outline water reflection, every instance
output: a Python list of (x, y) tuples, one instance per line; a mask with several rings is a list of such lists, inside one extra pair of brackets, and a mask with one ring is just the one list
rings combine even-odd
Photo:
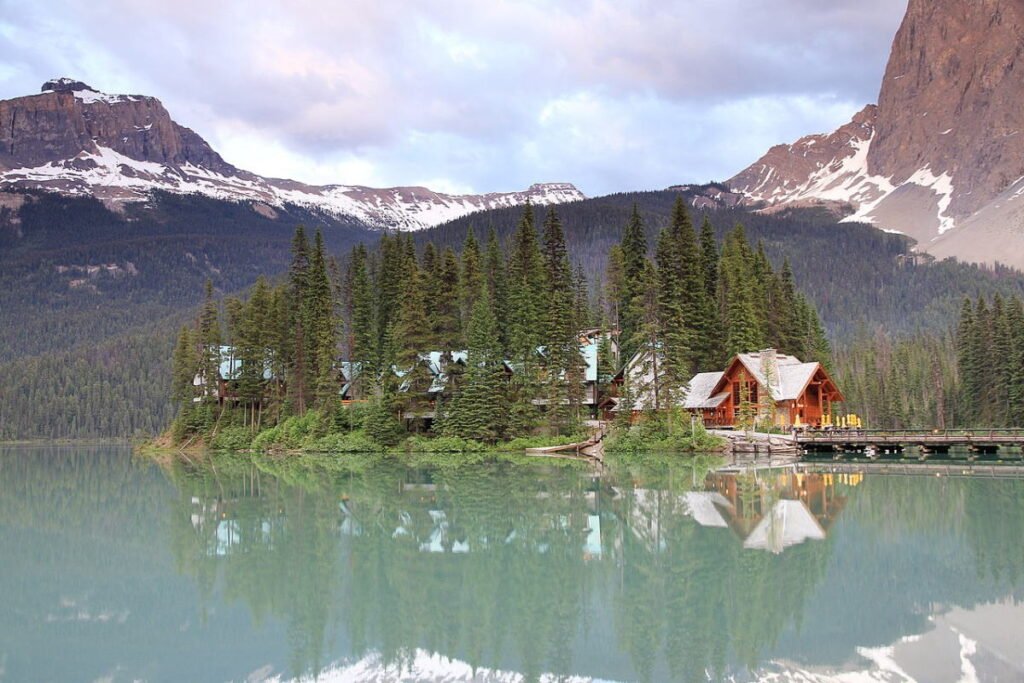
[(409, 465), (390, 458), (257, 458), (230, 456), (200, 462), (172, 461), (161, 469), (112, 448), (0, 450), (0, 680), (259, 680), (317, 675), (330, 680), (490, 680), (706, 680), (759, 678), (825, 680), (840, 674), (882, 680), (957, 680), (966, 660), (978, 676), (1024, 672), (1005, 641), (1024, 617), (1018, 604), (1024, 567), (1022, 481), (770, 471), (715, 474), (713, 461), (648, 458), (600, 474), (572, 465), (509, 463), (457, 467), (442, 461)]

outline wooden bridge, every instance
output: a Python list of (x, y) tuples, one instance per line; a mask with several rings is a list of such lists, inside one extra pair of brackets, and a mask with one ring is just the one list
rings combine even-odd
[(870, 455), (898, 454), (909, 448), (917, 448), (923, 457), (933, 454), (945, 454), (954, 448), (966, 449), (972, 455), (997, 453), (1000, 449), (1024, 447), (1024, 429), (909, 430), (826, 429), (800, 432), (796, 434), (796, 442), (804, 454), (825, 453), (862, 453)]

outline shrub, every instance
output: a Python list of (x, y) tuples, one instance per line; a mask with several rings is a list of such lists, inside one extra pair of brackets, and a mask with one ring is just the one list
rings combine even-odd
[(252, 434), (249, 428), (240, 426), (229, 426), (219, 430), (210, 443), (211, 449), (220, 450), (239, 451), (249, 449), (253, 439)]
[(406, 432), (386, 399), (372, 401), (367, 409), (364, 425), (367, 434), (375, 441), (386, 446), (394, 446), (401, 442)]
[(585, 441), (588, 437), (584, 435), (564, 435), (560, 436), (536, 436), (518, 437), (507, 442), (498, 444), (497, 449), (501, 451), (520, 451), (530, 448), (541, 448), (564, 445)]
[(252, 448), (259, 451), (290, 450), (303, 448), (314, 443), (319, 438), (325, 435), (327, 430), (327, 422), (318, 411), (308, 411), (305, 415), (289, 417), (280, 424), (262, 432), (252, 441)]
[(726, 445), (725, 440), (708, 433), (701, 424), (695, 425), (692, 432), (688, 429), (669, 434), (663, 422), (659, 419), (644, 419), (629, 428), (618, 426), (605, 441), (605, 450), (609, 452), (635, 455), (640, 453), (656, 451), (663, 452), (715, 452), (723, 450)]

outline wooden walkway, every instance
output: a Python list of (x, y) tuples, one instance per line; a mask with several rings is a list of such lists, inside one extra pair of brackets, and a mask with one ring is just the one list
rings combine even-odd
[(974, 452), (993, 453), (1002, 448), (1018, 448), (1024, 445), (1024, 429), (944, 430), (877, 430), (840, 429), (836, 430), (816, 430), (801, 432), (796, 435), (796, 441), (803, 453), (844, 452), (870, 452), (889, 453), (900, 452), (908, 448), (917, 448), (924, 453), (944, 453), (953, 448), (963, 448)]

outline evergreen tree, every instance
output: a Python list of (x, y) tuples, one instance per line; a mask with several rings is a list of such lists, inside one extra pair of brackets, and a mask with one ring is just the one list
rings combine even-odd
[(1024, 304), (1019, 297), (1013, 297), (1010, 301), (1007, 308), (1007, 326), (1010, 336), (1010, 357), (1009, 361), (1010, 371), (1010, 386), (1008, 394), (1008, 410), (1007, 423), (1011, 426), (1019, 426), (1024, 425)]
[(455, 397), (445, 420), (444, 432), (459, 437), (493, 443), (505, 436), (506, 424), (506, 413), (503, 408), (506, 404), (506, 381), (497, 323), (489, 297), (483, 292), (477, 297), (468, 329), (467, 369), (461, 391)]
[(477, 298), (482, 290), (484, 274), (479, 245), (472, 228), (468, 231), (462, 250), (459, 289), (461, 297), (460, 307), (461, 315), (461, 330), (468, 330), (469, 321)]
[(1002, 297), (997, 293), (993, 299), (991, 331), (991, 353), (987, 386), (992, 407), (992, 426), (1007, 427), (1010, 420), (1010, 399), (1013, 381), (1012, 358), (1013, 354), (1012, 343), (1012, 334), (1009, 324), (1008, 316)]
[(508, 294), (504, 259), (496, 231), (492, 227), (488, 236), (485, 259), (485, 276), (488, 295), (498, 324), (500, 346), (503, 350), (508, 351), (508, 333), (506, 322), (508, 315)]
[[(656, 343), (651, 349), (655, 349), (658, 357), (658, 364), (656, 381), (659, 388), (659, 408), (678, 404), (683, 397), (684, 388), (691, 375), (691, 361), (694, 338), (691, 329), (686, 325), (684, 300), (688, 297), (683, 288), (683, 260), (677, 226), (674, 225), (660, 232), (656, 245), (655, 255), (657, 282), (654, 291), (657, 303), (656, 315), (645, 316), (643, 326), (648, 328), (644, 336), (648, 345)], [(650, 325), (657, 325), (657, 330), (649, 329)]]
[(623, 303), (627, 296), (625, 289), (625, 277), (622, 250), (620, 245), (613, 245), (609, 251), (605, 279), (604, 299), (606, 303), (606, 314), (608, 322), (608, 328), (615, 342), (614, 365), (613, 374), (617, 371), (625, 359), (620, 355), (621, 333), (621, 311)]
[(719, 277), (719, 292), (718, 297), (723, 319), (727, 332), (725, 345), (728, 356), (760, 349), (763, 341), (759, 318), (755, 306), (755, 294), (753, 284), (752, 260), (742, 227), (738, 225), (735, 230), (727, 236), (723, 249)]
[(715, 241), (715, 231), (706, 213), (700, 228), (700, 235), (698, 247), (700, 284), (703, 288), (703, 294), (695, 299), (695, 308), (691, 324), (696, 332), (696, 341), (694, 349), (695, 371), (705, 371), (714, 368), (720, 368), (726, 360), (723, 356), (722, 349), (723, 330), (718, 308), (718, 245)]
[(806, 334), (804, 322), (801, 318), (797, 291), (794, 276), (788, 257), (784, 262), (781, 273), (776, 311), (780, 321), (777, 339), (777, 347), (782, 351), (802, 359), (811, 357), (809, 351), (805, 346)]
[(307, 328), (307, 307), (306, 300), (310, 263), (310, 247), (305, 232), (304, 226), (300, 225), (296, 228), (292, 243), (292, 261), (289, 273), (289, 294), (291, 326), (293, 333), (290, 339), (289, 365), (287, 379), (289, 398), (292, 410), (301, 415), (305, 412), (309, 394), (309, 366), (310, 332)]
[(184, 325), (179, 332), (173, 355), (171, 398), (179, 407), (179, 411), (183, 412), (192, 405), (192, 400), (195, 394), (194, 381), (198, 365), (195, 353), (195, 344), (190, 328)]
[(632, 305), (640, 314), (631, 344), (639, 353), (639, 361), (631, 377), (627, 378), (628, 390), (634, 397), (647, 397), (648, 399), (642, 407), (645, 411), (657, 411), (671, 406), (674, 398), (672, 384), (664, 382), (664, 358), (662, 332), (662, 327), (659, 317), (658, 287), (656, 270), (650, 262), (646, 262), (644, 270), (640, 277), (640, 292)]
[(429, 294), (435, 299), (435, 311), (434, 326), (435, 340), (441, 350), (448, 353), (462, 347), (462, 326), (459, 305), (460, 305), (459, 274), (460, 269), (458, 259), (454, 251), (449, 247), (444, 251), (440, 261), (436, 289)]
[(420, 356), (430, 351), (429, 345), (431, 332), (426, 313), (426, 291), (424, 283), (424, 276), (413, 260), (408, 266), (409, 271), (405, 279), (406, 286), (392, 336), (398, 343), (395, 358), (398, 368), (404, 373), (401, 379), (403, 390), (398, 402), (405, 413), (418, 413), (425, 409), (427, 396), (434, 377)]
[(578, 415), (578, 402), (571, 406), (571, 390), (580, 374), (579, 369), (580, 359), (578, 341), (579, 328), (573, 327), (580, 321), (576, 311), (576, 293), (561, 223), (555, 210), (552, 206), (545, 216), (543, 235), (543, 250), (544, 290), (547, 294), (545, 302), (541, 342), (544, 349), (544, 384), (542, 390), (547, 402), (548, 412), (547, 424), (557, 433), (566, 428), (571, 414)]
[(832, 372), (831, 361), (832, 353), (831, 346), (822, 324), (814, 308), (802, 295), (798, 295), (796, 308), (798, 312), (798, 318), (802, 321), (805, 331), (802, 346), (802, 359), (806, 362), (819, 362), (827, 371)]
[(374, 303), (367, 263), (367, 254), (364, 245), (359, 245), (353, 249), (349, 267), (349, 278), (350, 282), (348, 306), (350, 311), (349, 360), (358, 364), (363, 371), (356, 380), (359, 395), (361, 394), (365, 376), (371, 376), (381, 369), (376, 354), (377, 344), (374, 334)]
[(703, 273), (703, 280), (707, 296), (712, 301), (716, 298), (718, 287), (718, 274), (719, 258), (718, 247), (709, 217), (705, 214), (702, 223), (700, 238), (700, 251), (701, 269)]
[(639, 213), (638, 205), (634, 204), (630, 218), (623, 234), (620, 246), (622, 258), (622, 290), (619, 305), (620, 337), (623, 341), (622, 358), (629, 359), (637, 347), (632, 345), (637, 336), (637, 332), (644, 314), (641, 309), (636, 308), (644, 293), (644, 274), (648, 264), (647, 255), (648, 246), (643, 221)]
[(205, 287), (205, 301), (198, 321), (199, 365), (199, 372), (203, 385), (203, 403), (216, 402), (218, 391), (219, 369), (221, 361), (221, 334), (219, 322), (219, 314), (217, 304), (213, 297), (213, 287), (211, 279), (207, 279)]
[(341, 385), (337, 362), (337, 322), (334, 305), (333, 286), (329, 278), (322, 233), (317, 231), (315, 237), (306, 284), (307, 288), (303, 301), (304, 307), (303, 316), (308, 332), (307, 336), (310, 384), (315, 387), (316, 407), (333, 414)]
[(265, 374), (271, 367), (271, 346), (274, 340), (270, 337), (272, 296), (269, 286), (264, 278), (260, 277), (239, 316), (233, 336), (235, 358), (239, 363), (237, 374), (237, 395), (246, 412), (243, 416), (243, 423), (248, 423), (253, 430), (257, 429), (261, 415), (266, 382)]
[(507, 271), (508, 281), (509, 333), (509, 351), (518, 359), (531, 364), (537, 348), (543, 343), (544, 303), (547, 294), (544, 290), (544, 273), (532, 206), (528, 203), (524, 209), (522, 218), (511, 240)]

